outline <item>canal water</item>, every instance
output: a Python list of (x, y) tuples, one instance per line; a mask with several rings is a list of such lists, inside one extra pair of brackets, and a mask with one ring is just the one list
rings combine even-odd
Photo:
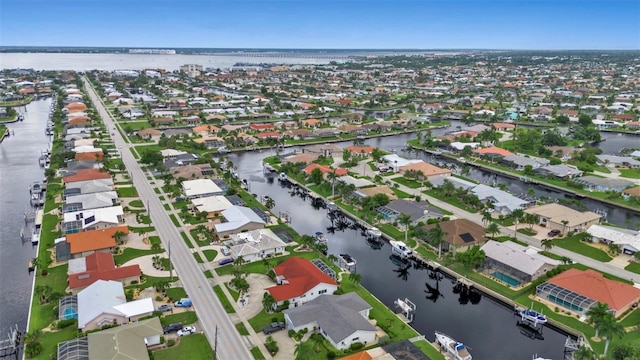
[(33, 275), (28, 273), (27, 262), (36, 255), (36, 249), (31, 246), (31, 242), (23, 243), (20, 238), (20, 232), (24, 223), (23, 213), (30, 208), (29, 185), (44, 178), (44, 170), (39, 165), (38, 160), (42, 151), (47, 149), (50, 140), (45, 134), (51, 99), (35, 101), (18, 109), (24, 116), (24, 121), (6, 124), (12, 135), (0, 143), (0, 299), (2, 306), (0, 313), (0, 337), (5, 338), (8, 328), (17, 324), (23, 331), (26, 326)]
[[(248, 180), (251, 192), (259, 196), (268, 195), (276, 201), (273, 213), (288, 212), (291, 216), (291, 226), (300, 233), (313, 234), (318, 231), (326, 232), (330, 252), (334, 254), (348, 253), (357, 260), (357, 272), (362, 275), (362, 285), (389, 307), (394, 309), (394, 300), (407, 298), (417, 305), (417, 311), (413, 326), (433, 342), (435, 330), (446, 333), (469, 346), (475, 359), (531, 359), (534, 354), (547, 358), (562, 359), (566, 335), (545, 327), (541, 338), (533, 338), (516, 325), (518, 318), (514, 317), (511, 309), (477, 292), (456, 292), (451, 279), (435, 277), (429, 270), (411, 268), (405, 272), (390, 259), (391, 250), (388, 244), (377, 250), (370, 247), (359, 231), (349, 229), (332, 233), (327, 230), (332, 224), (325, 209), (315, 210), (310, 203), (292, 195), (276, 181), (263, 177), (261, 159), (271, 153), (266, 151), (241, 153), (230, 155), (240, 177)], [(385, 138), (377, 141), (391, 140), (394, 145), (397, 139)]]

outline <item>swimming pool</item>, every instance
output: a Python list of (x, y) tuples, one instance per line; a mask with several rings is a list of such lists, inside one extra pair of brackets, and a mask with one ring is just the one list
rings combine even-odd
[(521, 282), (514, 278), (503, 273), (499, 272), (495, 271), (497, 272), (492, 273), (491, 276), (497, 279), (506, 283), (510, 286), (514, 287), (519, 285), (522, 283)]
[(77, 318), (78, 316), (76, 309), (73, 307), (68, 307), (64, 309), (63, 316), (64, 320), (72, 319), (73, 318)]

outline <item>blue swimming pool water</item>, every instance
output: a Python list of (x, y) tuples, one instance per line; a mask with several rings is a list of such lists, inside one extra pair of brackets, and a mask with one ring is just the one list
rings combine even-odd
[(512, 277), (500, 272), (495, 272), (491, 274), (491, 276), (506, 283), (511, 286), (516, 286), (520, 285), (520, 281)]

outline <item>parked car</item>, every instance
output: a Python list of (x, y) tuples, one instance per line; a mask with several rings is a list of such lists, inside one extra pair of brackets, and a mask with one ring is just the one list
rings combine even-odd
[(180, 300), (175, 302), (174, 305), (176, 307), (191, 307), (192, 305), (192, 301), (188, 298), (184, 298)]
[(232, 258), (225, 258), (219, 261), (220, 266), (221, 265), (225, 265), (231, 263), (233, 263), (234, 259)]
[(553, 237), (557, 236), (561, 234), (561, 231), (556, 229), (555, 229), (553, 230), (552, 230), (548, 232), (548, 236)]
[(177, 335), (180, 337), (193, 334), (196, 333), (196, 327), (194, 326), (186, 326), (188, 327), (184, 327), (177, 332)]
[(168, 304), (163, 304), (165, 305), (161, 305), (155, 310), (162, 312), (170, 311), (172, 308), (172, 306)]
[(220, 249), (223, 255), (225, 256), (229, 256), (230, 254), (230, 249), (226, 246), (222, 246)]
[(173, 332), (175, 332), (181, 330), (183, 327), (182, 323), (174, 323), (168, 325), (163, 328), (163, 333), (166, 334)]
[(277, 331), (285, 329), (285, 325), (284, 322), (274, 322), (269, 325), (263, 328), (263, 333), (266, 335), (270, 334)]

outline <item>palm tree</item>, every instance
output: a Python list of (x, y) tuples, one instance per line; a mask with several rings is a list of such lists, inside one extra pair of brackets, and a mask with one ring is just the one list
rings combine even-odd
[(440, 223), (436, 223), (436, 225), (432, 228), (428, 230), (427, 235), (430, 242), (434, 245), (438, 246), (438, 258), (441, 258), (442, 246), (443, 239), (446, 234), (442, 229), (440, 225)]
[(500, 228), (498, 224), (494, 222), (491, 222), (486, 229), (486, 231), (492, 235), (492, 238), (495, 238), (496, 234), (500, 232)]
[(585, 315), (587, 316), (587, 323), (594, 326), (596, 331), (595, 337), (597, 338), (599, 334), (600, 329), (598, 325), (602, 320), (609, 312), (609, 306), (605, 303), (598, 302), (598, 303), (590, 307), (587, 311)]
[(621, 323), (617, 322), (613, 314), (607, 313), (602, 319), (599, 324), (596, 325), (596, 328), (599, 329), (602, 335), (606, 337), (605, 349), (603, 355), (607, 356), (608, 348), (613, 337), (623, 338), (626, 333), (624, 326)]
[(266, 199), (265, 203), (265, 207), (270, 210), (275, 206), (275, 202), (273, 198), (270, 197)]
[(568, 265), (573, 263), (573, 260), (570, 258), (566, 256), (562, 256), (560, 259), (560, 260), (564, 265)]
[(403, 213), (398, 216), (398, 223), (402, 225), (403, 225), (405, 232), (405, 242), (407, 242), (409, 227), (409, 226), (411, 223), (411, 217), (408, 215)]
[(318, 356), (317, 355), (314, 350), (315, 346), (313, 343), (315, 341), (310, 338), (307, 341), (298, 343), (295, 349), (294, 354), (296, 360), (303, 360), (312, 359)]
[(489, 223), (491, 220), (492, 222), (492, 215), (489, 211), (485, 210), (483, 211), (482, 212), (482, 222), (485, 223)]
[(338, 261), (338, 257), (334, 254), (329, 254), (327, 257), (328, 260), (333, 263), (337, 263)]
[(596, 353), (592, 350), (589, 348), (585, 346), (580, 346), (577, 350), (572, 353), (572, 359), (575, 360), (595, 360), (598, 358)]
[(270, 272), (273, 266), (273, 265), (272, 261), (268, 258), (264, 258), (262, 261), (264, 267), (265, 267), (267, 275)]
[(276, 304), (277, 304), (275, 299), (269, 292), (265, 292), (263, 296), (262, 304), (265, 310), (265, 312), (270, 313), (274, 311), (275, 309)]
[(545, 249), (546, 251), (550, 251), (553, 247), (554, 246), (553, 239), (543, 239), (542, 241), (541, 239), (541, 244)]
[(349, 280), (353, 282), (356, 286), (357, 287), (360, 283), (362, 280), (362, 275), (361, 275), (358, 273), (350, 273), (349, 276)]
[(513, 219), (514, 217), (515, 223), (514, 238), (518, 239), (517, 238), (517, 231), (518, 225), (521, 219), (522, 219), (524, 215), (524, 211), (520, 208), (515, 210), (512, 213)]
[(565, 235), (566, 233), (566, 226), (568, 225), (569, 221), (567, 220), (563, 220), (561, 221), (563, 225), (563, 233), (561, 234)]

